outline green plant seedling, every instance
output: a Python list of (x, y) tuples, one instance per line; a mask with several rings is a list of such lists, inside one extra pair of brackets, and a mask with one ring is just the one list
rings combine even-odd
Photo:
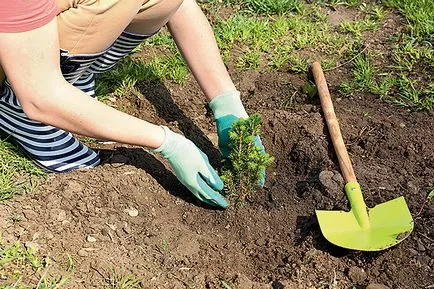
[(114, 269), (112, 269), (112, 271), (111, 275), (107, 278), (106, 283), (107, 281), (107, 287), (106, 285), (105, 289), (138, 289), (143, 288), (143, 285), (142, 280), (133, 274), (126, 274), (119, 272)]
[(248, 198), (254, 194), (259, 186), (261, 178), (266, 168), (273, 162), (274, 158), (262, 150), (255, 142), (260, 135), (261, 117), (259, 114), (254, 114), (248, 118), (239, 120), (233, 123), (230, 133), (230, 147), (229, 159), (225, 161), (222, 178), (225, 184), (225, 195), (239, 206), (243, 204)]
[(302, 92), (307, 96), (310, 101), (312, 101), (317, 93), (317, 89), (315, 84), (312, 81), (308, 80), (307, 80), (302, 87)]
[(232, 287), (226, 282), (222, 280), (221, 281), (223, 288), (228, 289), (232, 289)]
[(167, 241), (168, 240), (163, 239), (162, 242), (162, 251), (167, 251), (169, 249), (169, 245)]

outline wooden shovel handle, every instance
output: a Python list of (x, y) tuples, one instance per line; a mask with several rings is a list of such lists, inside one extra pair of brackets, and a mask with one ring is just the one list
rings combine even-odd
[(327, 125), (331, 138), (339, 163), (341, 171), (346, 182), (357, 182), (356, 177), (347, 151), (343, 140), (338, 121), (335, 114), (332, 102), (326, 81), (323, 71), (319, 62), (314, 62), (312, 65), (312, 71), (314, 78), (318, 91), (320, 98), (322, 108)]

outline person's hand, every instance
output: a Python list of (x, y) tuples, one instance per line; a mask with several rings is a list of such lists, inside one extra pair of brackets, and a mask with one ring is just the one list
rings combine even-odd
[[(241, 118), (247, 118), (248, 115), (241, 101), (239, 91), (230, 91), (213, 98), (210, 102), (209, 105), (213, 112), (214, 117), (216, 121), (219, 148), (224, 158), (228, 158), (230, 150), (229, 147), (230, 140), (229, 133), (232, 127), (233, 122)], [(254, 141), (255, 145), (261, 148), (261, 149), (265, 154), (265, 149), (259, 136), (257, 136)], [(259, 185), (263, 188), (265, 181), (265, 171), (264, 169)]]
[(201, 201), (213, 206), (227, 208), (229, 204), (218, 192), (223, 189), (223, 183), (217, 173), (210, 164), (208, 158), (193, 142), (163, 126), (165, 133), (165, 139), (162, 145), (153, 151), (163, 154), (161, 155), (168, 160), (178, 180), (185, 186)]

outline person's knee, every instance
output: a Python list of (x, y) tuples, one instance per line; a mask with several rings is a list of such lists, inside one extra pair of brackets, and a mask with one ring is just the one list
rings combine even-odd
[(149, 0), (144, 2), (139, 12), (133, 20), (129, 25), (126, 30), (128, 32), (147, 35), (155, 33), (157, 31), (169, 21), (171, 17), (178, 9), (182, 4), (184, 0)]

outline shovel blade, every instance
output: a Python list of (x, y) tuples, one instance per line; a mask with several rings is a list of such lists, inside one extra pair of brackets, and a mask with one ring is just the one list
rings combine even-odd
[(411, 214), (403, 196), (381, 204), (370, 209), (368, 207), (369, 225), (364, 228), (361, 227), (353, 211), (348, 212), (342, 211), (334, 211), (316, 210), (317, 217), (322, 233), (327, 240), (336, 245), (342, 247), (355, 250), (370, 251), (377, 251), (385, 249), (395, 245), (402, 241), (412, 232), (414, 224)]

